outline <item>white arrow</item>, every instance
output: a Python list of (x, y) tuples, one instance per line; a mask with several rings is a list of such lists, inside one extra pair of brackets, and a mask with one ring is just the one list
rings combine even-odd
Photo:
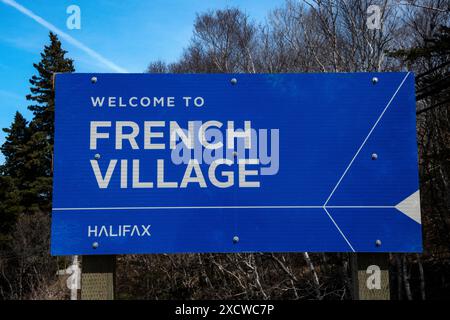
[(415, 192), (411, 195), (395, 206), (395, 208), (421, 225), (420, 199), (420, 193), (418, 189), (416, 192)]

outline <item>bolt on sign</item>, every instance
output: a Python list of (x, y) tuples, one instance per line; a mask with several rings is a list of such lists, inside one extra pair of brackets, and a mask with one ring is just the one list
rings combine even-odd
[(243, 74), (81, 74), (56, 74), (54, 177), (51, 251), (53, 255), (95, 254), (282, 251), (341, 252), (418, 252), (422, 250), (415, 112), (414, 77), (411, 73)]

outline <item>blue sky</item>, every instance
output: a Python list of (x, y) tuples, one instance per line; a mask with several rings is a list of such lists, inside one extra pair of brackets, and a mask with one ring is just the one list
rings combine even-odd
[[(143, 72), (150, 62), (159, 59), (169, 62), (175, 62), (189, 42), (196, 13), (200, 13), (210, 9), (216, 9), (230, 7), (238, 7), (245, 12), (257, 23), (263, 22), (269, 12), (283, 4), (284, 0), (126, 0), (70, 0), (0, 0), (0, 128), (9, 127), (15, 113), (18, 109), (30, 121), (32, 115), (27, 109), (28, 102), (24, 99), (29, 90), (28, 80), (35, 72), (32, 64), (40, 60), (40, 54), (44, 45), (48, 43), (48, 29), (17, 9), (17, 5), (21, 6), (59, 29), (114, 64), (130, 72)], [(61, 39), (65, 49), (69, 51), (68, 56), (74, 59), (77, 72), (115, 72), (99, 60), (94, 58), (67, 39)], [(69, 16), (66, 12), (67, 6), (74, 4), (81, 8), (81, 30), (69, 30), (66, 26), (66, 21)], [(4, 140), (4, 133), (0, 131), (0, 145)], [(0, 164), (4, 160), (0, 153)], [(10, 5), (16, 3), (16, 7)]]

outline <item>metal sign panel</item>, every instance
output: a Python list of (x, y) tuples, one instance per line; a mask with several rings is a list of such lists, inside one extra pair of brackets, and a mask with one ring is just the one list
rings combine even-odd
[(317, 74), (57, 74), (56, 81), (54, 177), (51, 253), (55, 255), (90, 254), (281, 251), (342, 252), (416, 252), (422, 251), (415, 112), (414, 76), (410, 73), (329, 73)]

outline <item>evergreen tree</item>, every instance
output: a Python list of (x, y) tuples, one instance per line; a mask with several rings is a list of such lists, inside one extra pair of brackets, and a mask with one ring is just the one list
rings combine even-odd
[(26, 120), (21, 113), (16, 112), (13, 122), (10, 127), (2, 130), (7, 134), (4, 144), (0, 148), (5, 157), (5, 163), (0, 168), (0, 249), (10, 239), (9, 234), (16, 221), (18, 214), (23, 211), (21, 192), (19, 190), (24, 187), (23, 180), (25, 174), (25, 164), (27, 161), (27, 156), (26, 147), (28, 143), (29, 135), (29, 131)]
[(8, 241), (11, 239), (11, 232), (17, 220), (18, 215), (25, 209), (21, 205), (21, 197), (19, 189), (17, 187), (17, 179), (7, 176), (0, 176), (0, 250), (7, 246)]
[(74, 72), (73, 60), (65, 57), (66, 51), (61, 48), (61, 43), (55, 34), (50, 33), (50, 44), (44, 47), (44, 50), (41, 54), (41, 61), (33, 65), (39, 74), (34, 76), (30, 79), (31, 89), (30, 87), (31, 94), (27, 95), (26, 99), (37, 103), (28, 107), (34, 114), (34, 118), (32, 122), (33, 131), (41, 131), (46, 134), (50, 144), (53, 145), (54, 127), (54, 100), (53, 77), (55, 73)]
[(25, 181), (26, 185), (23, 191), (22, 199), (25, 207), (32, 211), (39, 211), (37, 210), (49, 211), (51, 207), (52, 174), (51, 169), (52, 164), (54, 133), (54, 108), (55, 110), (53, 80), (56, 73), (74, 72), (73, 60), (65, 57), (67, 51), (62, 49), (61, 43), (55, 34), (49, 33), (50, 44), (45, 46), (41, 56), (41, 61), (33, 66), (37, 71), (37, 75), (32, 76), (30, 80), (31, 88), (30, 87), (31, 94), (27, 95), (27, 99), (36, 103), (27, 107), (33, 112), (34, 116), (30, 124), (30, 136), (26, 148), (28, 154), (28, 158), (25, 166), (30, 174), (26, 177)]
[(3, 130), (7, 135), (4, 143), (0, 148), (5, 158), (5, 163), (1, 167), (1, 171), (2, 175), (8, 176), (16, 178), (23, 177), (23, 170), (27, 161), (26, 146), (29, 139), (29, 131), (26, 120), (20, 112), (16, 112), (13, 123), (12, 123), (10, 128), (4, 128)]
[(414, 47), (407, 49), (401, 49), (390, 53), (390, 57), (391, 56), (401, 59), (407, 62), (415, 62), (420, 59), (425, 59), (429, 60), (434, 59), (438, 61), (442, 60), (447, 61), (446, 57), (450, 54), (450, 27), (442, 25), (438, 29), (431, 38), (425, 39), (423, 43)]
[(0, 202), (5, 203), (10, 202), (15, 208), (19, 208), (25, 213), (32, 213), (40, 211), (49, 212), (51, 207), (52, 174), (51, 170), (54, 135), (54, 97), (53, 78), (55, 73), (74, 72), (73, 60), (65, 57), (66, 51), (62, 49), (60, 42), (55, 34), (49, 33), (50, 43), (44, 47), (39, 63), (33, 64), (38, 73), (30, 79), (30, 93), (26, 99), (35, 103), (27, 108), (33, 112), (34, 117), (28, 126), (26, 121), (20, 113), (16, 114), (14, 121), (10, 128), (4, 129), (7, 134), (6, 141), (0, 149), (5, 156), (5, 164), (0, 167), (0, 172), (2, 179), (0, 187), (4, 189), (0, 193)]

